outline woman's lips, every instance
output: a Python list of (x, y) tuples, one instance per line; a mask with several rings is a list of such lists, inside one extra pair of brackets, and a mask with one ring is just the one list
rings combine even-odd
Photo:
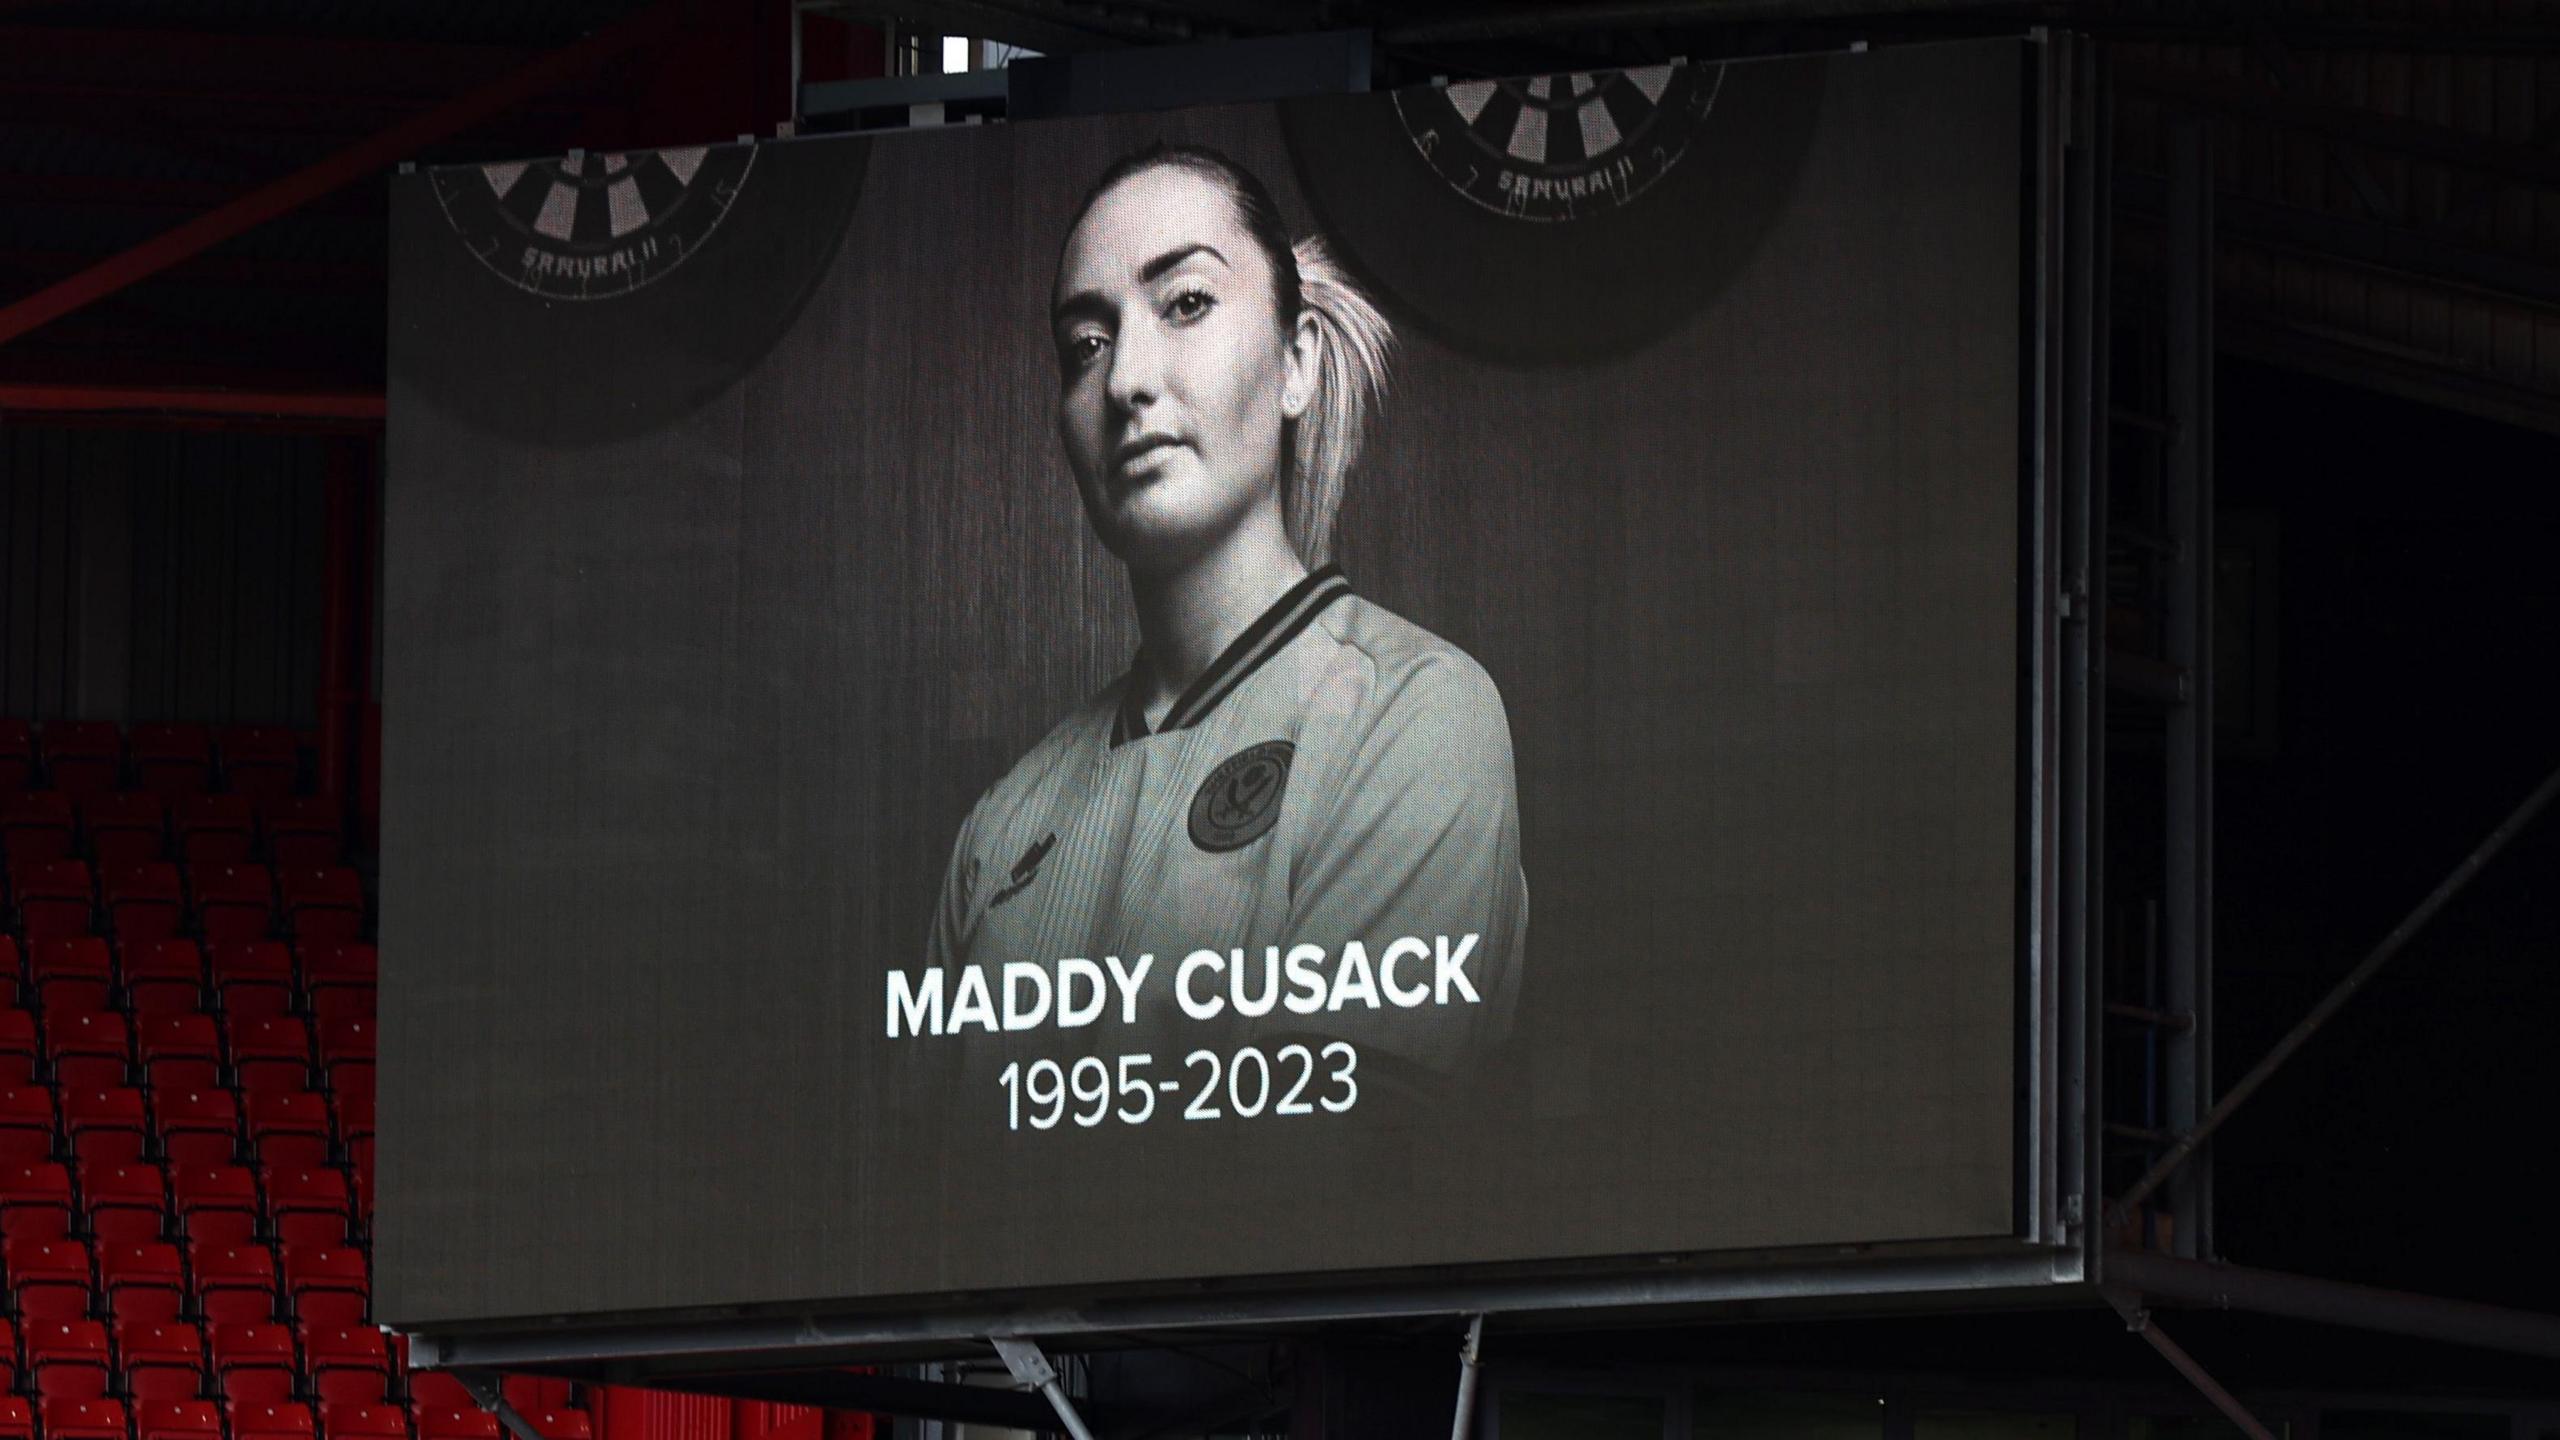
[(1164, 435), (1151, 435), (1139, 437), (1123, 443), (1115, 454), (1115, 470), (1124, 475), (1134, 475), (1154, 468), (1167, 453), (1181, 443), (1175, 437)]

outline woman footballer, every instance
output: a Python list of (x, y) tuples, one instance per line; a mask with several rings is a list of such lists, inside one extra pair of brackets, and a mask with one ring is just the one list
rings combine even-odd
[(1052, 293), (1060, 439), (1091, 525), (1125, 568), (1142, 640), (1128, 672), (1062, 721), (979, 800), (956, 841), (928, 950), (932, 966), (1156, 958), (1146, 986), (1151, 1011), (1345, 1037), (1444, 1070), (1470, 1038), (1507, 1025), (1527, 919), (1512, 749), (1500, 695), (1481, 666), (1448, 642), (1361, 598), (1328, 556), (1345, 479), (1384, 387), (1392, 330), (1313, 236), (1291, 244), (1262, 182), (1216, 151), (1157, 145), (1122, 158), (1091, 189), (1065, 241)]

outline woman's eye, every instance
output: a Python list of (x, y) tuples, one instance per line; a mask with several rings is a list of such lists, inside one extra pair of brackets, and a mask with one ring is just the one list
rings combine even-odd
[(1065, 357), (1072, 366), (1083, 367), (1099, 355), (1105, 343), (1104, 337), (1090, 332), (1069, 337), (1065, 344)]
[(1206, 314), (1215, 305), (1215, 300), (1207, 291), (1199, 289), (1186, 289), (1175, 294), (1167, 303), (1166, 312), (1170, 318), (1186, 322), (1195, 320)]

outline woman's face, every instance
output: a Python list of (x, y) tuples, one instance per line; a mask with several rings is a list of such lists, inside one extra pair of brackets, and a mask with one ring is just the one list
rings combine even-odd
[(1099, 197), (1067, 239), (1054, 292), (1053, 329), (1061, 371), (1059, 433), (1089, 516), (1106, 545), (1134, 570), (1178, 569), (1212, 550), (1264, 507), (1276, 525), (1282, 426), (1303, 409), (1314, 340), (1309, 320), (1282, 329), (1270, 264), (1218, 184), (1186, 169), (1164, 165), (1129, 176)]

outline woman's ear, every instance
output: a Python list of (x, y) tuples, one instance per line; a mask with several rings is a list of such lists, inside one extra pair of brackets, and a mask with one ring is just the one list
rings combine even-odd
[(1311, 307), (1302, 309), (1291, 328), (1284, 351), (1282, 406), (1284, 417), (1292, 421), (1300, 419), (1309, 407), (1321, 370), (1321, 339), (1318, 319)]

